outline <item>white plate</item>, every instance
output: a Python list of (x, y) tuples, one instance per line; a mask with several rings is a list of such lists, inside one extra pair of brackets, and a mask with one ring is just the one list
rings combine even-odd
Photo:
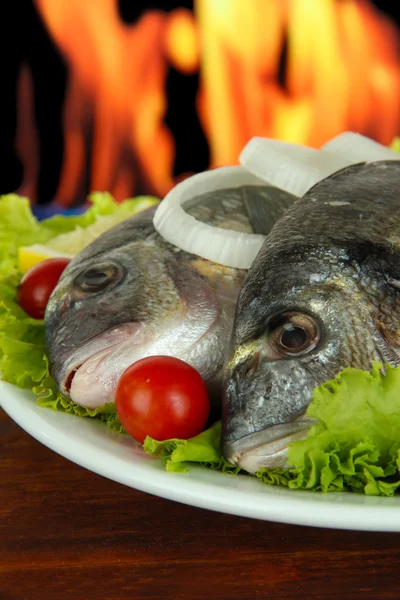
[(0, 381), (0, 404), (13, 420), (39, 441), (66, 458), (94, 472), (133, 488), (175, 501), (221, 512), (270, 521), (321, 527), (376, 531), (400, 531), (400, 497), (385, 498), (346, 493), (323, 494), (314, 492), (296, 491), (266, 485), (254, 478), (244, 476), (231, 476), (193, 465), (188, 473), (167, 473), (158, 459), (152, 458), (137, 448), (129, 437), (112, 432), (104, 424), (91, 419), (80, 418), (37, 406), (31, 393)]

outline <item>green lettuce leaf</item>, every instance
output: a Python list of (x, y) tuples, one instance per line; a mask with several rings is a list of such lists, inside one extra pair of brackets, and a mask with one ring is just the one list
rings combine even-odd
[(72, 413), (80, 416), (95, 417), (106, 422), (113, 430), (124, 431), (116, 413), (114, 404), (110, 403), (93, 410), (86, 409), (73, 403), (59, 393), (54, 382), (49, 373), (44, 344), (44, 321), (31, 319), (17, 304), (17, 289), (22, 275), (18, 272), (17, 257), (19, 247), (39, 243), (45, 243), (56, 236), (73, 230), (78, 226), (84, 228), (95, 222), (97, 218), (118, 212), (129, 216), (141, 209), (149, 197), (139, 197), (127, 200), (122, 203), (115, 202), (109, 193), (93, 193), (89, 198), (90, 208), (81, 216), (67, 216), (57, 215), (40, 222), (33, 216), (28, 199), (12, 194), (0, 196), (0, 373), (3, 380), (23, 388), (31, 389), (37, 397), (40, 405)]
[(116, 203), (109, 193), (94, 192), (89, 197), (89, 207), (82, 215), (70, 216), (56, 215), (39, 222), (32, 213), (28, 199), (14, 194), (0, 196), (0, 251), (8, 250), (11, 254), (15, 254), (19, 246), (44, 243), (58, 235), (72, 231), (78, 226), (84, 228), (94, 223), (98, 218), (117, 213), (125, 213), (127, 217), (140, 209), (144, 202), (152, 197), (144, 196), (128, 199), (121, 203)]
[(223, 458), (220, 449), (221, 422), (217, 422), (216, 424), (194, 437), (188, 440), (174, 439), (159, 442), (148, 436), (146, 438), (143, 446), (145, 451), (153, 456), (159, 457), (164, 461), (167, 471), (177, 471), (181, 472), (189, 470), (186, 463), (190, 462), (195, 463), (199, 463), (205, 466), (228, 473), (236, 474), (241, 470), (237, 467), (233, 466)]

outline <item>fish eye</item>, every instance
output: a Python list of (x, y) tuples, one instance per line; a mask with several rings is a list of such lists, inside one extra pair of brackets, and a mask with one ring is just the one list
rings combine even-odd
[(83, 291), (88, 293), (101, 291), (107, 288), (113, 287), (123, 278), (124, 272), (119, 266), (111, 263), (99, 263), (99, 264), (91, 266), (79, 274), (75, 280), (74, 285)]
[(307, 354), (316, 348), (320, 341), (321, 337), (321, 332), (320, 327), (315, 318), (305, 313), (287, 312), (272, 321), (268, 333), (268, 341), (271, 348), (274, 352), (280, 356), (297, 356)]

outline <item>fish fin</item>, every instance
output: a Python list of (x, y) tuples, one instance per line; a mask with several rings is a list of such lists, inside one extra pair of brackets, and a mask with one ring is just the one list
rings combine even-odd
[(274, 186), (259, 188), (256, 186), (251, 186), (242, 189), (244, 202), (250, 222), (256, 234), (268, 235), (274, 225), (294, 202), (298, 198), (292, 194)]

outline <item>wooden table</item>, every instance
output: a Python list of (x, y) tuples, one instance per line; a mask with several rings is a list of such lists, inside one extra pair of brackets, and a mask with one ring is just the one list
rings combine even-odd
[(190, 507), (148, 495), (105, 479), (66, 460), (37, 442), (17, 426), (0, 409), (0, 600), (117, 600), (122, 599), (203, 600), (304, 599), (311, 600), (346, 599), (400, 599), (400, 534), (341, 531), (286, 525), (241, 518)]

